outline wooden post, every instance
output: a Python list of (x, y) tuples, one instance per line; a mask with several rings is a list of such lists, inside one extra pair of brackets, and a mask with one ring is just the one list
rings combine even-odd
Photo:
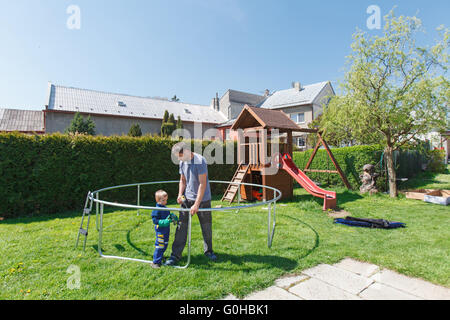
[(287, 133), (287, 152), (292, 158), (293, 154), (293, 137), (292, 132), (290, 129)]
[[(321, 139), (319, 138), (317, 143), (305, 168), (305, 170), (309, 169), (310, 166), (321, 144)], [(319, 133), (317, 133), (319, 137), (320, 137)]]
[(318, 132), (319, 141), (322, 143), (331, 160), (338, 172), (342, 180), (348, 189), (351, 190), (352, 188), (350, 184), (345, 175), (341, 169), (339, 165), (335, 159), (329, 147), (325, 141), (322, 137), (320, 133)]

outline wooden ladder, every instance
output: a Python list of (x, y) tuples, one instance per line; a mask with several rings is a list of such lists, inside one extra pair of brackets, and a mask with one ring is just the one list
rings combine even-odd
[(221, 201), (229, 201), (229, 204), (233, 202), (236, 196), (237, 192), (240, 187), (240, 185), (232, 184), (235, 183), (240, 183), (244, 180), (247, 175), (249, 167), (249, 165), (240, 164), (231, 181), (232, 183), (230, 183), (228, 187), (223, 196)]

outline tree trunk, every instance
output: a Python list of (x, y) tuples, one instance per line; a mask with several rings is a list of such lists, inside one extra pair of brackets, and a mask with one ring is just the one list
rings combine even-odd
[(396, 176), (395, 168), (393, 158), (393, 151), (392, 147), (386, 147), (385, 150), (385, 158), (387, 166), (389, 181), (389, 192), (391, 197), (397, 197), (398, 193), (397, 191)]

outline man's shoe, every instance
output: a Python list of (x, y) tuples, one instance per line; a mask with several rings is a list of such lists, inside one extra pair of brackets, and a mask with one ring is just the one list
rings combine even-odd
[(164, 266), (175, 266), (177, 261), (171, 258), (169, 258), (164, 264)]
[(153, 268), (157, 269), (161, 267), (161, 266), (162, 265), (153, 263), (151, 264), (152, 268)]
[(206, 253), (205, 256), (209, 258), (211, 261), (215, 261), (217, 260), (217, 256), (213, 253)]

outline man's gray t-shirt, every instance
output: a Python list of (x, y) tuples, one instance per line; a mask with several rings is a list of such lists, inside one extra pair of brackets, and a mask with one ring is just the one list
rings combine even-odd
[(199, 186), (200, 184), (199, 179), (199, 175), (206, 174), (207, 181), (207, 185), (205, 191), (202, 202), (206, 201), (211, 200), (211, 193), (209, 180), (208, 173), (207, 163), (205, 158), (199, 154), (193, 153), (194, 157), (189, 161), (180, 161), (179, 167), (179, 171), (180, 175), (184, 175), (186, 179), (186, 184), (185, 195), (187, 199), (195, 201), (197, 198)]

